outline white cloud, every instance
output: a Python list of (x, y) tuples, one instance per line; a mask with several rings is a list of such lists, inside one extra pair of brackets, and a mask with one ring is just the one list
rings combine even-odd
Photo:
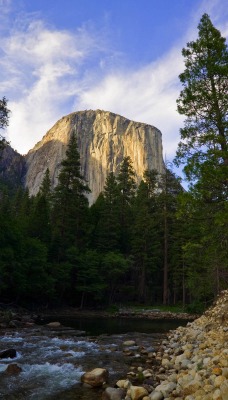
[(93, 53), (103, 54), (102, 41), (98, 41), (83, 28), (73, 33), (66, 31), (60, 31), (47, 27), (41, 20), (31, 20), (26, 29), (14, 29), (9, 36), (0, 38), (0, 51), (2, 55), (0, 59), (1, 74), (0, 79), (0, 86), (3, 94), (11, 100), (8, 105), (11, 110), (10, 124), (7, 133), (13, 147), (23, 153), (27, 152), (61, 116), (71, 111), (73, 99), (83, 87), (82, 67), (89, 57), (93, 57)]
[(128, 118), (153, 125), (162, 131), (164, 140), (164, 150), (168, 157), (173, 157), (177, 146), (178, 136), (178, 126), (180, 126), (181, 120), (176, 111), (176, 99), (178, 96), (180, 88), (178, 78), (179, 73), (183, 70), (183, 66), (179, 48), (174, 48), (167, 55), (153, 63), (136, 71), (125, 71), (109, 74), (103, 80), (93, 87), (82, 93), (77, 106), (81, 109), (96, 109), (98, 108), (112, 111), (123, 115)]

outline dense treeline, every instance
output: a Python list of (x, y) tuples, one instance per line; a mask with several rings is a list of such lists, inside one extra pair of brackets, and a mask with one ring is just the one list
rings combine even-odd
[[(159, 176), (156, 171), (145, 171), (144, 178), (137, 188), (135, 174), (129, 157), (124, 158), (117, 176), (111, 173), (107, 176), (104, 190), (90, 208), (86, 195), (89, 190), (80, 173), (80, 164), (76, 137), (73, 133), (62, 166), (57, 187), (51, 192), (49, 170), (46, 171), (39, 193), (33, 197), (29, 197), (28, 192), (20, 187), (13, 195), (8, 195), (7, 190), (2, 191), (0, 207), (1, 229), (0, 248), (0, 264), (1, 276), (0, 287), (2, 299), (7, 302), (16, 301), (21, 303), (54, 304), (66, 303), (83, 307), (94, 305), (106, 306), (115, 303), (135, 302), (150, 303), (162, 302), (163, 283), (164, 279), (163, 267), (165, 263), (169, 264), (170, 272), (167, 302), (173, 302), (173, 279), (171, 275), (174, 271), (175, 266), (172, 260), (172, 252), (177, 226), (175, 226), (175, 215), (177, 207), (177, 194), (183, 191), (175, 175), (167, 169), (164, 176)], [(164, 242), (167, 242), (168, 249), (166, 257), (164, 251)], [(181, 291), (175, 294), (177, 300)]]
[[(15, 190), (2, 181), (0, 189), (0, 291), (1, 301), (37, 306), (47, 304), (54, 306), (68, 304), (79, 307), (106, 307), (112, 304), (138, 303), (147, 304), (175, 304), (180, 303), (198, 311), (215, 297), (219, 291), (227, 286), (228, 276), (228, 205), (227, 197), (228, 189), (228, 151), (227, 147), (228, 113), (228, 54), (225, 41), (205, 13), (200, 21), (198, 40), (188, 43), (183, 52), (186, 69), (180, 76), (183, 89), (178, 100), (178, 111), (186, 116), (175, 161), (176, 165), (185, 164), (184, 172), (190, 183), (189, 191), (184, 191), (179, 180), (167, 165), (161, 175), (154, 170), (146, 170), (142, 180), (137, 186), (132, 161), (128, 156), (124, 158), (117, 175), (110, 173), (107, 177), (103, 191), (90, 208), (86, 195), (90, 190), (80, 173), (80, 159), (77, 147), (77, 138), (73, 132), (62, 166), (57, 187), (51, 191), (49, 171), (46, 171), (39, 193), (34, 197), (30, 197), (27, 191), (20, 187)], [(8, 112), (5, 99), (2, 103), (2, 127), (8, 123)]]
[[(222, 275), (224, 264), (212, 258), (214, 249), (213, 237), (217, 235), (216, 242), (221, 239), (221, 226), (215, 231), (211, 230), (211, 221), (202, 217), (204, 212), (192, 197), (187, 207), (188, 198), (193, 196), (183, 191), (179, 181), (167, 167), (162, 176), (155, 171), (145, 171), (143, 179), (137, 187), (132, 163), (129, 157), (124, 158), (117, 176), (111, 173), (107, 176), (104, 190), (90, 208), (86, 195), (89, 190), (80, 173), (80, 164), (76, 136), (72, 134), (65, 159), (62, 163), (58, 186), (51, 192), (49, 170), (46, 171), (39, 193), (32, 198), (24, 188), (18, 188), (14, 194), (9, 195), (6, 189), (1, 191), (0, 214), (1, 223), (0, 238), (0, 289), (2, 301), (36, 306), (48, 304), (54, 306), (67, 304), (79, 307), (106, 307), (113, 304), (138, 303), (145, 304), (169, 304), (210, 301), (224, 283)], [(221, 240), (221, 250), (218, 256), (221, 261), (225, 254)]]

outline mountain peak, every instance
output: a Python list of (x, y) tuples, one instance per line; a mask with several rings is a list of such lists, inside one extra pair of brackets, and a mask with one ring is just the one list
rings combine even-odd
[(25, 183), (29, 190), (30, 194), (35, 195), (38, 191), (46, 170), (49, 167), (52, 185), (56, 186), (61, 165), (61, 161), (65, 156), (67, 145), (73, 131), (77, 134), (82, 173), (88, 184), (91, 190), (89, 197), (90, 203), (94, 202), (99, 194), (103, 189), (107, 175), (111, 172), (118, 173), (119, 167), (121, 162), (125, 156), (130, 156), (139, 182), (141, 180), (146, 169), (157, 169), (160, 173), (164, 171), (164, 164), (162, 156), (162, 143), (161, 132), (156, 128), (150, 125), (138, 122), (132, 121), (120, 115), (107, 111), (98, 109), (96, 110), (88, 110), (73, 112), (61, 118), (28, 153), (25, 158), (26, 159), (27, 171), (25, 179)]

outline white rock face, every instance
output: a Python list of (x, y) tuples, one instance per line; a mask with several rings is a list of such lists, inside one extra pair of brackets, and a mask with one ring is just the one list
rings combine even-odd
[(130, 156), (135, 170), (138, 182), (142, 179), (143, 174), (146, 169), (156, 169), (160, 173), (164, 172), (164, 164), (162, 156), (162, 136), (160, 131), (155, 127), (142, 123), (131, 121), (119, 115), (109, 112), (98, 110), (94, 111), (90, 110), (72, 113), (59, 120), (35, 146), (26, 156), (27, 171), (25, 179), (25, 184), (31, 195), (35, 195), (38, 191), (46, 170), (49, 167), (53, 188), (57, 183), (62, 159), (64, 158), (68, 142), (72, 132), (76, 132), (78, 139), (78, 145), (80, 156), (82, 174), (88, 183), (91, 190), (89, 197), (90, 205), (94, 202), (103, 188), (108, 173), (112, 172), (118, 174), (120, 164), (125, 156)]

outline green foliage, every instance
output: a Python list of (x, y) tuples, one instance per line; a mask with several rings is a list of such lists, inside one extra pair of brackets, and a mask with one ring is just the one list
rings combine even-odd
[(74, 133), (72, 134), (66, 153), (66, 157), (62, 163), (62, 168), (59, 177), (59, 182), (53, 193), (53, 200), (52, 219), (54, 227), (54, 235), (53, 240), (58, 242), (61, 245), (58, 251), (57, 258), (64, 260), (65, 250), (69, 247), (73, 245), (84, 248), (86, 239), (88, 226), (87, 225), (88, 205), (88, 201), (85, 195), (90, 191), (88, 187), (84, 182), (83, 178), (80, 172), (80, 159), (77, 144), (77, 139)]
[(206, 308), (203, 302), (202, 304), (202, 301), (196, 300), (198, 301), (193, 301), (192, 303), (187, 305), (186, 308), (186, 312), (190, 313), (191, 314), (202, 314), (205, 310)]
[(193, 301), (193, 305), (207, 301), (214, 297), (222, 289), (226, 287), (228, 280), (228, 253), (227, 249), (228, 237), (227, 199), (228, 187), (228, 152), (227, 141), (228, 121), (227, 117), (228, 113), (228, 53), (227, 46), (219, 31), (212, 24), (208, 15), (204, 13), (198, 27), (198, 37), (196, 41), (187, 44), (187, 48), (182, 50), (185, 61), (185, 70), (180, 76), (183, 88), (177, 101), (179, 113), (186, 115), (185, 126), (181, 131), (181, 140), (179, 144), (176, 159), (177, 166), (185, 162), (184, 170), (188, 179), (193, 180), (189, 192), (182, 195), (178, 214), (183, 224), (186, 233), (182, 240), (183, 262), (185, 273), (186, 285)]
[(180, 78), (183, 88), (177, 101), (179, 113), (186, 115), (185, 126), (181, 131), (181, 137), (182, 141), (179, 145), (176, 160), (178, 164), (183, 161), (187, 163), (184, 169), (188, 177), (201, 178), (202, 168), (214, 166), (222, 168), (223, 164), (227, 165), (227, 137), (228, 121), (227, 117), (228, 107), (228, 84), (227, 80), (228, 72), (228, 53), (224, 38), (222, 38), (220, 32), (213, 26), (208, 15), (204, 13), (198, 27), (199, 35), (197, 40), (187, 44), (187, 48), (182, 51), (185, 61), (185, 70), (180, 76)]
[(134, 270), (138, 295), (138, 300), (145, 303), (149, 297), (150, 288), (157, 280), (159, 267), (161, 267), (161, 247), (160, 224), (158, 209), (158, 194), (155, 189), (157, 183), (157, 173), (154, 171), (146, 171), (144, 175), (145, 182), (143, 179), (138, 188), (133, 208), (134, 222), (132, 225), (132, 250)]
[(105, 184), (103, 193), (99, 196), (96, 202), (92, 207), (93, 211), (96, 210), (96, 214), (98, 218), (94, 227), (94, 240), (97, 250), (98, 248), (101, 252), (108, 251), (113, 251), (117, 250), (120, 242), (120, 221), (119, 214), (120, 192), (117, 183), (117, 181), (113, 173), (110, 173), (107, 177)]
[(48, 200), (50, 201), (51, 199), (51, 187), (50, 172), (48, 167), (45, 173), (44, 177), (39, 190), (39, 195), (44, 197)]
[(111, 314), (114, 314), (118, 312), (119, 311), (119, 307), (118, 306), (114, 304), (110, 304), (106, 309), (107, 312)]
[(50, 243), (51, 239), (51, 228), (50, 213), (50, 209), (49, 204), (47, 198), (43, 195), (39, 194), (34, 200), (34, 202), (30, 215), (28, 227), (29, 235), (34, 238), (40, 239), (40, 240), (48, 245)]
[(122, 286), (125, 281), (124, 278), (129, 268), (129, 262), (121, 253), (113, 252), (108, 252), (102, 256), (101, 266), (101, 270), (103, 278), (107, 288), (107, 296), (109, 304), (112, 304), (116, 299), (118, 295), (119, 290)]
[(120, 244), (121, 250), (124, 254), (128, 254), (130, 249), (130, 244), (129, 240), (130, 236), (130, 228), (132, 217), (132, 206), (135, 195), (136, 188), (135, 173), (132, 165), (132, 161), (129, 156), (123, 158), (123, 160), (120, 166), (120, 170), (117, 178), (119, 193), (120, 191), (119, 198), (119, 210), (120, 232)]
[(132, 161), (129, 156), (125, 156), (120, 166), (120, 170), (118, 176), (117, 175), (118, 186), (121, 193), (122, 207), (131, 204), (132, 199), (134, 198), (135, 190), (136, 190), (135, 173), (133, 169), (132, 162)]
[(87, 295), (89, 294), (92, 299), (96, 301), (101, 299), (103, 297), (103, 293), (106, 286), (103, 275), (101, 274), (100, 261), (101, 263), (100, 256), (95, 250), (88, 250), (80, 254), (77, 258), (74, 268), (76, 277), (75, 282), (75, 291), (81, 293), (81, 297), (80, 308), (84, 307)]
[[(10, 110), (7, 107), (7, 100), (4, 96), (1, 100), (0, 98), (0, 129), (2, 129), (6, 127), (8, 125), (9, 117)], [(7, 143), (6, 139), (1, 135), (0, 136), (0, 150), (2, 150)]]

